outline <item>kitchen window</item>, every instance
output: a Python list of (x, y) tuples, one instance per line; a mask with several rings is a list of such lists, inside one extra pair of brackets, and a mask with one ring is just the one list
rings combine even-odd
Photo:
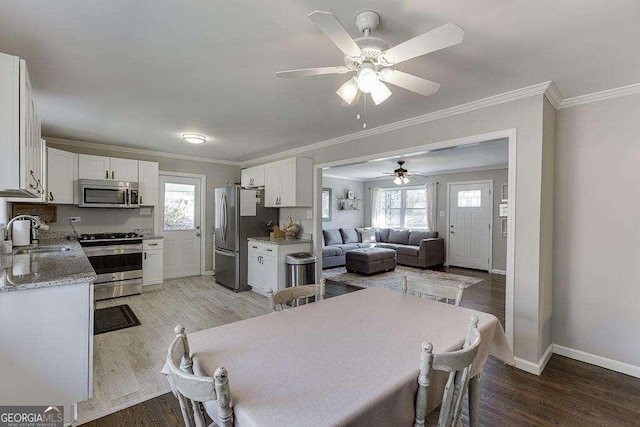
[(385, 228), (428, 228), (426, 209), (427, 202), (425, 188), (421, 187), (409, 187), (400, 189), (396, 188), (384, 189), (379, 190), (377, 204), (377, 226)]

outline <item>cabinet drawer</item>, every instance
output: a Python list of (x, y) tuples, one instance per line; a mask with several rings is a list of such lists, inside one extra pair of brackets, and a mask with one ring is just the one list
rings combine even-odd
[(251, 253), (259, 254), (263, 254), (264, 249), (264, 245), (253, 241), (248, 241), (248, 252)]
[(162, 249), (163, 247), (163, 240), (161, 239), (152, 239), (148, 240), (143, 240), (143, 250), (147, 250)]

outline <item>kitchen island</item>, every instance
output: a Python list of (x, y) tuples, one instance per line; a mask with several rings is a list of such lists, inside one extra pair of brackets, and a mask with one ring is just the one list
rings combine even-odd
[(42, 240), (38, 247), (15, 248), (12, 255), (0, 255), (0, 325), (0, 375), (3, 379), (0, 383), (0, 401), (4, 405), (63, 405), (65, 423), (70, 423), (74, 419), (75, 403), (89, 399), (92, 394), (93, 370), (93, 282), (97, 276), (79, 244), (65, 239)]

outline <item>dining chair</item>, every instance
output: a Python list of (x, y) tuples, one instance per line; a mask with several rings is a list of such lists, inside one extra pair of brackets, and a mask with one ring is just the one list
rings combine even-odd
[(193, 364), (190, 353), (188, 340), (183, 325), (177, 325), (174, 330), (176, 334), (168, 349), (167, 362), (170, 369), (168, 379), (179, 401), (184, 421), (186, 427), (202, 427), (206, 425), (203, 406), (203, 402), (214, 401), (218, 402), (216, 425), (223, 427), (233, 427), (233, 412), (227, 370), (223, 367), (219, 367), (215, 372), (213, 377), (194, 375), (192, 368)]
[(447, 303), (453, 302), (453, 305), (458, 306), (460, 305), (462, 299), (464, 288), (460, 285), (442, 285), (433, 283), (408, 281), (407, 276), (402, 276), (402, 290), (405, 295), (409, 290), (421, 296), (426, 296), (437, 301), (443, 301)]
[(304, 298), (306, 302), (309, 302), (309, 298), (315, 297), (315, 301), (319, 301), (324, 299), (325, 289), (326, 284), (325, 279), (321, 279), (320, 283), (318, 284), (303, 285), (284, 289), (273, 292), (272, 288), (268, 291), (270, 304), (273, 311), (278, 311), (277, 309), (278, 305), (282, 311), (288, 302), (296, 302)]
[(478, 329), (478, 316), (472, 315), (470, 319), (468, 330), (462, 349), (456, 351), (443, 353), (433, 353), (433, 345), (427, 341), (422, 343), (418, 381), (418, 391), (416, 399), (416, 414), (414, 427), (424, 426), (427, 413), (427, 401), (430, 378), (432, 371), (439, 371), (448, 372), (449, 376), (443, 393), (443, 397), (440, 409), (438, 427), (462, 426), (461, 415), (464, 399), (469, 383), (472, 363), (477, 354), (481, 340), (481, 335)]

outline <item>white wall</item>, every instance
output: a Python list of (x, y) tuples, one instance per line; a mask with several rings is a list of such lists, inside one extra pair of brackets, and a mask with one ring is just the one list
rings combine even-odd
[[(160, 171), (180, 172), (206, 175), (207, 183), (206, 188), (205, 219), (203, 229), (203, 235), (205, 239), (205, 270), (211, 270), (213, 263), (213, 254), (214, 202), (214, 188), (224, 186), (229, 182), (235, 183), (240, 181), (240, 167), (236, 166), (170, 158), (116, 151), (65, 145), (63, 140), (45, 137), (48, 146), (59, 149), (78, 153), (116, 157), (158, 162)], [(107, 224), (117, 227), (134, 226), (141, 223), (146, 224), (146, 219), (139, 218), (139, 213), (130, 213), (129, 219), (107, 218), (110, 211), (98, 210), (90, 214), (87, 209), (83, 209), (81, 215), (84, 221), (76, 227), (82, 232), (82, 224), (90, 225), (103, 220)], [(151, 224), (149, 228), (153, 228), (153, 217), (151, 217)], [(64, 214), (66, 209), (61, 210)]]
[(360, 201), (360, 210), (337, 210), (338, 202), (337, 197), (346, 197), (349, 190), (354, 191), (356, 198), (364, 198), (365, 194), (365, 183), (361, 181), (349, 180), (340, 178), (328, 177), (323, 177), (323, 188), (332, 188), (332, 220), (322, 223), (322, 229), (349, 228), (359, 228), (364, 227), (365, 221), (364, 219), (366, 207), (364, 204), (364, 199)]
[[(501, 201), (501, 185), (508, 183), (508, 169), (495, 169), (480, 171), (455, 173), (440, 175), (430, 175), (426, 177), (413, 176), (409, 185), (422, 185), (433, 182), (438, 182), (437, 212), (444, 211), (445, 217), (438, 216), (435, 231), (438, 231), (440, 237), (447, 239), (448, 235), (447, 224), (447, 183), (493, 179), (493, 212), (492, 251), (493, 269), (506, 270), (507, 244), (507, 238), (502, 236), (501, 229), (501, 220), (499, 216), (499, 205)], [(390, 178), (389, 180), (378, 180), (365, 182), (366, 193), (364, 202), (365, 208), (364, 221), (367, 227), (371, 225), (370, 198), (369, 187), (397, 187)]]
[(638, 327), (640, 323), (640, 249), (640, 202), (638, 187), (640, 180), (640, 94), (560, 110), (556, 113), (555, 182), (555, 213), (553, 313), (553, 340), (556, 344), (640, 367), (640, 351)]

